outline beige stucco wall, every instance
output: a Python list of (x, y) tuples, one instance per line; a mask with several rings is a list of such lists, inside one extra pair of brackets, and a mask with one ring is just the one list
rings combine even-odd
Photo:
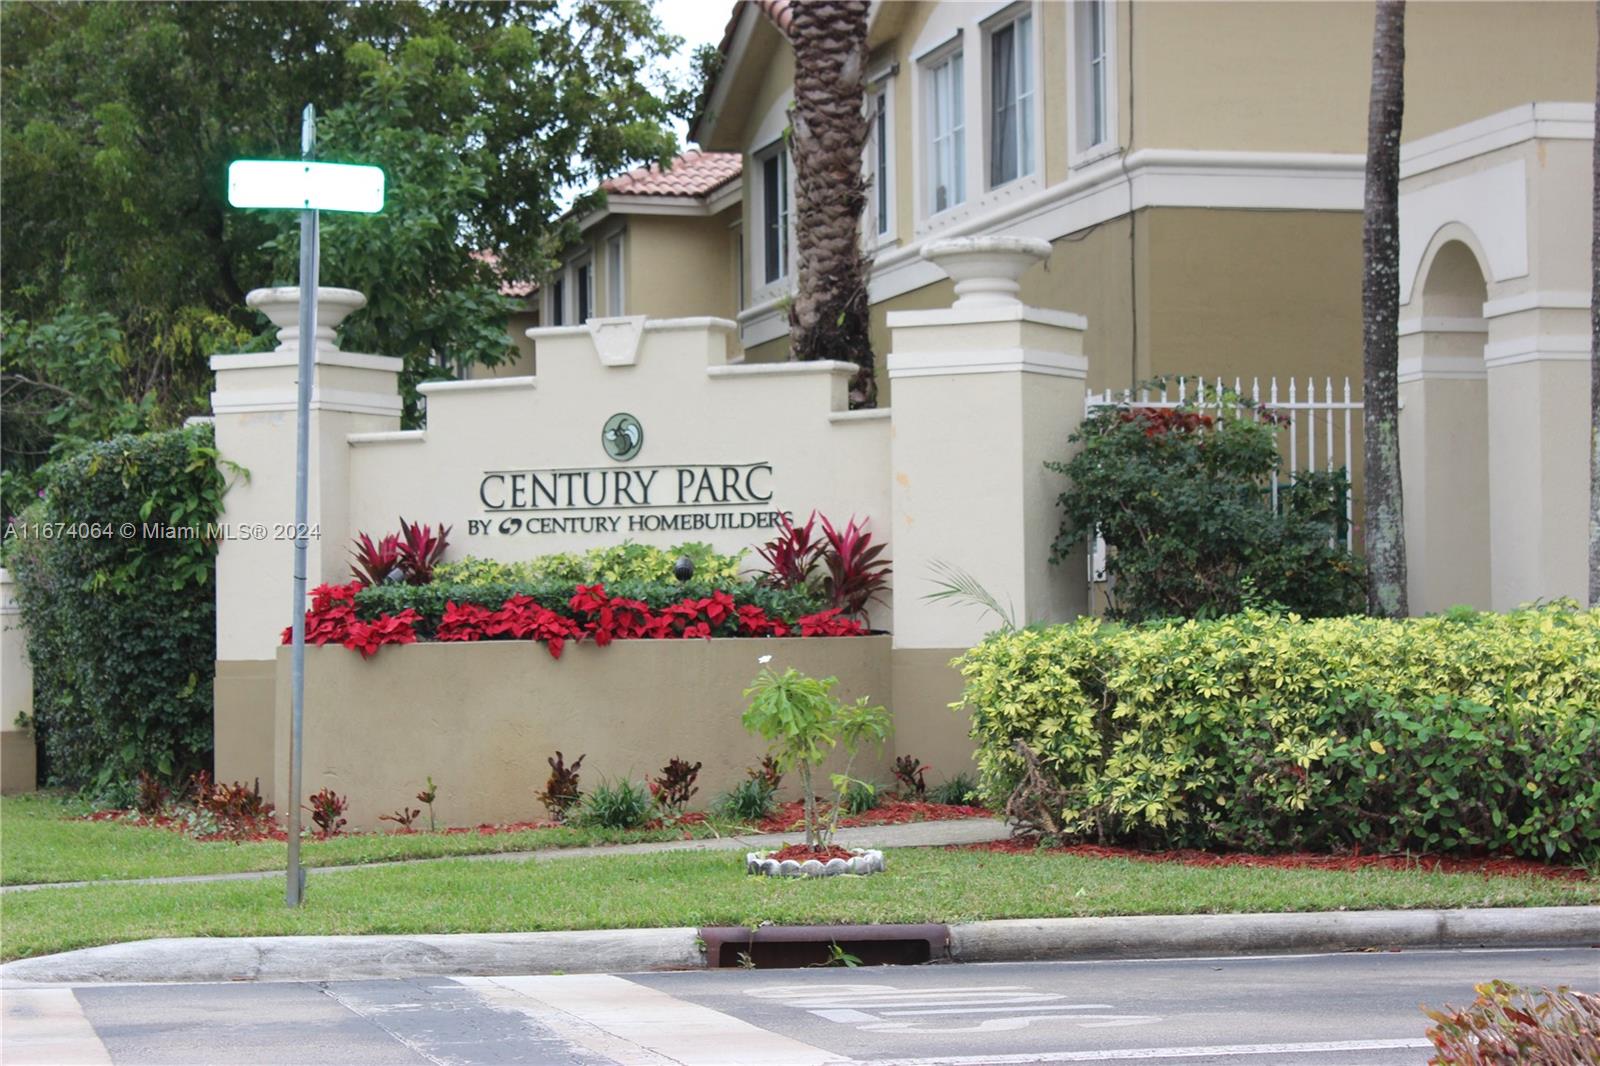
[[(1422, 379), (1401, 384), (1400, 435), (1405, 532), (1408, 554), (1408, 605), (1415, 614), (1439, 612), (1461, 603), (1488, 610), (1492, 605), (1489, 536), (1488, 416), (1485, 380), (1479, 379)], [(1481, 360), (1482, 335), (1476, 337)]]
[(1141, 323), (1141, 375), (1183, 373), (1272, 376), (1359, 377), (1361, 362), (1361, 216), (1358, 212), (1258, 211), (1165, 208), (1141, 212), (1137, 219), (1148, 239), (1139, 245), (1144, 264), (1138, 302), (1149, 314)]
[[(1273, 211), (1148, 208), (1053, 242), (1050, 260), (1023, 275), (1021, 296), (1027, 305), (1082, 314), (1088, 319), (1083, 348), (1089, 356), (1089, 389), (1122, 388), (1160, 374), (1196, 373), (1234, 377), (1306, 376), (1360, 379), (1360, 214), (1353, 212)], [(953, 284), (945, 280), (872, 304), (870, 336), (878, 363), (881, 402), (892, 405), (892, 388), (882, 364), (889, 347), (888, 314), (945, 307), (953, 300)], [(786, 337), (747, 350), (747, 361), (780, 361), (788, 357)]]
[(628, 216), (624, 248), (624, 314), (668, 318), (706, 315), (732, 319), (737, 312), (738, 283), (729, 249), (730, 226), (740, 218), (737, 204), (711, 217), (694, 217), (636, 214)]
[[(1132, 20), (1134, 102), (1133, 149), (1149, 147), (1240, 150), (1360, 151), (1364, 138), (1372, 17), (1370, 5), (1335, 2), (1124, 3), (1123, 40), (1128, 40), (1127, 23)], [(1119, 71), (1125, 100), (1128, 69)]]
[[(787, 508), (803, 516), (815, 507), (832, 516), (860, 515), (881, 530), (887, 525), (887, 419), (845, 415), (848, 366), (820, 363), (767, 367), (730, 365), (734, 328), (725, 320), (676, 320), (645, 323), (635, 360), (605, 366), (587, 326), (538, 330), (540, 376), (511, 382), (425, 385), (429, 406), (428, 428), (404, 436), (359, 439), (349, 451), (351, 528), (389, 528), (398, 513), (452, 525), (452, 557), (465, 554), (514, 559), (631, 540), (666, 545), (701, 539), (726, 552), (747, 549), (770, 538), (770, 529), (632, 531), (625, 527), (610, 535), (572, 532), (512, 535), (471, 531), (467, 520), (504, 517), (485, 506), (479, 491), (487, 471), (592, 469), (629, 470), (676, 464), (771, 464), (771, 504), (735, 509), (753, 512)], [(629, 464), (616, 463), (604, 452), (601, 436), (606, 419), (616, 412), (631, 412), (644, 428), (645, 446)], [(609, 328), (625, 334), (639, 323), (609, 319)]]
[[(274, 709), (276, 674), (276, 659), (269, 657), (255, 660), (221, 660), (217, 661), (213, 685), (214, 776), (217, 781), (251, 784), (259, 777), (264, 790), (271, 787), (272, 768), (279, 735), (275, 728)], [(287, 732), (282, 735), (287, 744)]]
[[(761, 640), (621, 641), (607, 646), (569, 645), (559, 662), (534, 643), (426, 644), (385, 648), (371, 660), (339, 647), (307, 649), (304, 780), (306, 794), (328, 786), (349, 799), (351, 828), (384, 828), (378, 816), (409, 802), (429, 774), (440, 788), (436, 811), (446, 825), (538, 819), (546, 815), (536, 798), (550, 772), (545, 758), (560, 749), (569, 762), (584, 754), (581, 784), (587, 792), (599, 782), (627, 777), (639, 783), (675, 756), (703, 763), (693, 807), (704, 808), (760, 761), (767, 744), (742, 728), (743, 692), (761, 669), (757, 656), (772, 655), (771, 667), (840, 678), (835, 694), (846, 700), (864, 696), (893, 707), (887, 637)], [(858, 759), (854, 776), (887, 784), (894, 741), (880, 751), (870, 747)], [(289, 733), (288, 650), (278, 656), (277, 732)], [(271, 775), (273, 797), (287, 795), (288, 752), (280, 745)], [(797, 778), (785, 781), (785, 796), (794, 796)]]
[(1596, 28), (1594, 4), (1538, 1), (1525, 2), (1432, 2), (1407, 6), (1404, 139), (1409, 141), (1535, 100), (1588, 100), (1594, 97)]
[(37, 783), (37, 759), (35, 745), (30, 731), (17, 725), (18, 715), (31, 714), (33, 694), (31, 666), (27, 656), (26, 634), (14, 596), (13, 579), (7, 570), (0, 568), (0, 793), (9, 794), (34, 790)]
[(895, 755), (912, 755), (933, 768), (927, 777), (930, 783), (942, 782), (962, 773), (975, 774), (974, 743), (970, 738), (970, 714), (950, 707), (961, 699), (964, 686), (962, 678), (949, 662), (965, 652), (966, 648), (897, 648), (892, 654), (892, 677), (896, 720)]
[[(1119, 27), (1125, 43), (1131, 18), (1137, 115), (1131, 147), (1359, 152), (1364, 150), (1373, 17), (1370, 5), (1336, 2), (1239, 2), (1121, 4)], [(1550, 2), (1434, 2), (1407, 7), (1404, 138), (1408, 141), (1536, 99), (1584, 99), (1592, 95), (1595, 24), (1592, 4)], [(1123, 66), (1120, 90), (1126, 106), (1127, 68)]]
[[(219, 520), (240, 531), (222, 544), (217, 563), (218, 602), (235, 608), (218, 612), (218, 660), (263, 660), (274, 656), (280, 633), (291, 617), (288, 582), (293, 555), (296, 356), (291, 352), (213, 356), (217, 385), (212, 397), (217, 447), (223, 456), (249, 473), (232, 476)], [(347, 437), (353, 433), (399, 430), (398, 359), (343, 353), (326, 346), (317, 350), (309, 431), (311, 468), (320, 471), (308, 490), (309, 541), (307, 578), (310, 586), (347, 580), (349, 539), (356, 530), (391, 531), (399, 511), (383, 516), (351, 512)]]

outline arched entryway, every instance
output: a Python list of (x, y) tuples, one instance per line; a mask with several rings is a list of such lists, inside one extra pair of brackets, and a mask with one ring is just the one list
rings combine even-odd
[(1485, 360), (1487, 283), (1471, 232), (1456, 224), (1440, 231), (1422, 262), (1412, 301), (1402, 312), (1400, 344), (1401, 452), (1411, 611), (1415, 613), (1441, 611), (1460, 603), (1487, 609), (1491, 604), (1489, 438)]

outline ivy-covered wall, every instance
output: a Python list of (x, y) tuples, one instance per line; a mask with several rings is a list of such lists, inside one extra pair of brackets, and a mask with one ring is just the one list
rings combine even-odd
[(14, 521), (8, 563), (15, 573), (35, 684), (33, 727), (49, 784), (94, 790), (106, 799), (122, 799), (141, 768), (175, 781), (210, 764), (212, 744), (212, 681), (215, 661), (214, 542), (211, 531), (225, 487), (209, 424), (183, 429), (110, 439), (49, 467), (43, 497)]

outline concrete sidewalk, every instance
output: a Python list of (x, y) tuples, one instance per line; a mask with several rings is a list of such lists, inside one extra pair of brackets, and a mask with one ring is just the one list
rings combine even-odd
[[(704, 968), (707, 964), (699, 931), (692, 928), (394, 936), (171, 938), (104, 946), (15, 961), (0, 967), (0, 987), (120, 982), (326, 981), (396, 978), (634, 972)], [(947, 926), (942, 960), (965, 962), (1163, 958), (1448, 948), (1600, 947), (1600, 907), (1526, 908), (1081, 918), (988, 921)], [(849, 942), (852, 926), (816, 927), (818, 941)]]
[[(771, 849), (805, 839), (802, 829), (785, 833), (740, 835), (711, 838), (447, 856), (336, 866), (306, 866), (308, 876), (348, 871), (457, 860), (482, 861), (535, 861), (680, 851), (750, 851)], [(1010, 831), (1006, 823), (998, 819), (976, 818), (970, 819), (842, 828), (835, 835), (836, 842), (846, 847), (904, 848), (968, 844), (1008, 839)], [(283, 879), (285, 870), (149, 878), (62, 882), (0, 886), (0, 893), (72, 888), (100, 885), (147, 885)]]

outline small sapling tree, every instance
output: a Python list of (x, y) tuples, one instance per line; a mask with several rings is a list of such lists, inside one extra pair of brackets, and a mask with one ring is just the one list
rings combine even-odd
[[(854, 789), (871, 787), (849, 775), (862, 744), (872, 741), (881, 745), (889, 733), (890, 715), (882, 706), (871, 705), (867, 696), (846, 704), (831, 694), (838, 678), (815, 679), (790, 667), (781, 674), (765, 667), (743, 695), (750, 703), (742, 718), (745, 728), (772, 743), (771, 753), (781, 773), (797, 769), (802, 783), (807, 846), (822, 850), (832, 841), (845, 796)], [(842, 772), (830, 775), (832, 802), (825, 822), (818, 809), (815, 777), (834, 748), (842, 746), (847, 758)]]

